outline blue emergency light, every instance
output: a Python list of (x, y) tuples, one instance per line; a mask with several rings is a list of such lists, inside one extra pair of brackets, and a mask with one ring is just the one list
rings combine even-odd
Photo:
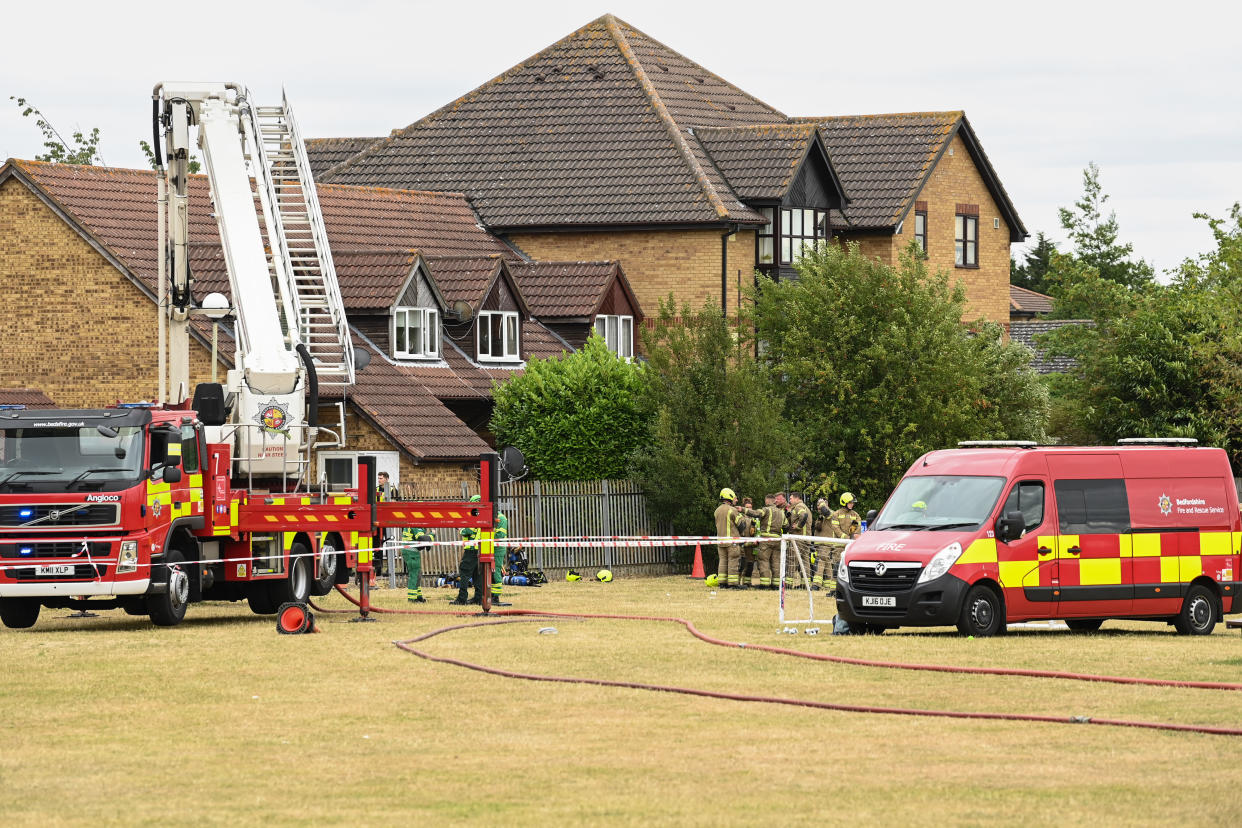
[(159, 404), (151, 402), (132, 402), (128, 403), (118, 403), (116, 407), (122, 409), (149, 409), (156, 408)]
[(20, 547), (19, 550), (19, 555), (23, 556), (27, 556), (32, 555), (34, 551), (32, 547)]
[(24, 519), (30, 517), (34, 514), (34, 510), (30, 508), (24, 508), (19, 510), (19, 517)]
[(23, 404), (2, 404), (0, 407), (0, 411), (5, 410), (24, 410), (28, 407)]

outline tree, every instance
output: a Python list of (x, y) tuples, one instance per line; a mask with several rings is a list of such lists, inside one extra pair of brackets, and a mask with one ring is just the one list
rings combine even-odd
[(1074, 204), (1074, 209), (1059, 208), (1061, 223), (1074, 247), (1074, 257), (1085, 265), (1095, 268), (1100, 277), (1132, 289), (1142, 288), (1152, 283), (1154, 274), (1151, 266), (1143, 260), (1132, 261), (1133, 245), (1118, 243), (1119, 227), (1115, 213), (1111, 211), (1104, 217), (1104, 206), (1109, 196), (1103, 192), (1099, 179), (1099, 167), (1092, 161), (1083, 172), (1083, 197)]
[(783, 400), (749, 350), (743, 346), (732, 325), (710, 301), (695, 313), (687, 303), (678, 310), (672, 296), (661, 302), (654, 328), (642, 334), (649, 367), (655, 416), (651, 444), (635, 453), (633, 478), (643, 487), (653, 515), (683, 533), (710, 532), (720, 489), (730, 486), (739, 494), (761, 495), (784, 486), (787, 474), (797, 467), (799, 441), (782, 417)]
[(71, 164), (90, 165), (98, 161), (102, 164), (103, 160), (98, 150), (100, 135), (98, 127), (94, 128), (87, 135), (78, 130), (72, 134), (72, 145), (64, 139), (42, 112), (33, 104), (23, 97), (10, 96), (10, 100), (16, 101), (23, 117), (35, 116), (35, 121), (44, 138), (44, 147), (49, 151), (42, 155), (36, 155), (34, 160)]
[[(1242, 306), (1242, 213), (1235, 204), (1229, 221), (1198, 215), (1210, 223), (1217, 243), (1216, 250), (1184, 262), (1170, 285), (1153, 284), (1140, 291), (1125, 291), (1114, 284), (1115, 297), (1094, 302), (1095, 327), (1065, 327), (1044, 337), (1051, 352), (1071, 356), (1078, 362), (1075, 370), (1057, 381), (1056, 393), (1078, 417), (1074, 440), (1107, 443), (1129, 436), (1184, 436), (1227, 449), (1236, 467), (1242, 462), (1242, 337), (1237, 330), (1237, 309)], [(1080, 266), (1077, 288), (1085, 295), (1108, 285), (1091, 268)]]
[(762, 277), (755, 295), (754, 327), (770, 370), (786, 400), (786, 415), (807, 441), (804, 482), (818, 494), (838, 494), (846, 489), (878, 506), (913, 460), (928, 450), (952, 447), (961, 439), (1042, 439), (1047, 393), (1029, 365), (1030, 352), (1019, 344), (1003, 342), (999, 326), (980, 322), (962, 325), (966, 302), (962, 285), (951, 286), (945, 272), (930, 273), (916, 248), (906, 249), (897, 268), (865, 256), (852, 244), (846, 249), (831, 245), (802, 257), (797, 280), (775, 282)]
[(1011, 284), (1041, 293), (1049, 293), (1051, 287), (1046, 278), (1051, 266), (1051, 256), (1057, 252), (1055, 244), (1043, 232), (1039, 232), (1033, 247), (1026, 252), (1023, 264), (1015, 264), (1011, 258)]
[(499, 444), (513, 445), (521, 449), (534, 476), (543, 480), (609, 479), (627, 477), (629, 456), (649, 441), (651, 415), (647, 376), (642, 366), (627, 362), (609, 351), (603, 340), (593, 333), (579, 352), (546, 359), (530, 359), (524, 372), (494, 386), (495, 407), (490, 426)]

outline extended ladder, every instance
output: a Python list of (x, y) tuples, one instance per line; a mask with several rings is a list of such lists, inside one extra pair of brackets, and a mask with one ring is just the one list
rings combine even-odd
[(282, 107), (248, 107), (249, 117), (245, 117), (258, 193), (268, 231), (270, 271), (282, 302), (291, 345), (304, 344), (313, 360), (321, 391), (343, 390), (354, 381), (354, 359), (352, 343), (311, 170), (287, 95), (282, 91)]

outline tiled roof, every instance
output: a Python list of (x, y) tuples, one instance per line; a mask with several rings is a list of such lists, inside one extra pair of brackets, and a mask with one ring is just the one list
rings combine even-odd
[[(437, 460), (473, 458), (490, 449), (482, 439), (446, 407), (425, 385), (417, 369), (392, 362), (381, 354), (375, 357), (367, 367), (357, 373), (357, 380), (350, 393), (351, 400), (368, 419), (417, 459)], [(365, 347), (364, 342), (355, 335), (355, 347)]]
[[(321, 185), (317, 189), (334, 258), (345, 263), (350, 295), (369, 301), (378, 288), (373, 277), (384, 267), (391, 273), (403, 251), (416, 249), (427, 255), (494, 255), (518, 258), (511, 248), (480, 227), (467, 201), (460, 194), (401, 191), (380, 188)], [(13, 168), (29, 177), (102, 246), (152, 291), (156, 289), (157, 206), (156, 202), (157, 172), (148, 170), (129, 170), (17, 160), (9, 161)], [(206, 175), (195, 175), (189, 181), (191, 260), (199, 297), (212, 290), (229, 293), (216, 223), (213, 218)], [(351, 259), (360, 250), (384, 255)], [(350, 270), (357, 261), (358, 271)]]
[(694, 134), (739, 196), (748, 199), (780, 199), (785, 196), (816, 132), (815, 124), (768, 124), (759, 126), (696, 128)]
[(494, 256), (445, 256), (427, 258), (427, 265), (445, 300), (450, 304), (459, 301), (465, 301), (477, 310), (480, 303), (485, 297), (485, 293), (492, 284), (501, 266), (501, 258)]
[(0, 405), (22, 405), (34, 409), (52, 409), (57, 408), (55, 402), (45, 395), (41, 390), (24, 388), (12, 388), (10, 389), (0, 389)]
[[(851, 200), (847, 210), (849, 225), (861, 229), (886, 229), (896, 225), (919, 189), (945, 144), (954, 133), (963, 116), (961, 111), (803, 118), (791, 120), (818, 126), (835, 168)], [(833, 215), (834, 224), (840, 216)]]
[(335, 138), (320, 138), (303, 140), (305, 145), (313, 176), (317, 177), (332, 167), (346, 160), (382, 138), (378, 137), (337, 137)]
[(1038, 315), (1051, 313), (1053, 309), (1053, 301), (1052, 297), (1010, 283), (1009, 289), (1010, 297), (1011, 313)]
[(389, 308), (394, 302), (398, 291), (419, 259), (419, 252), (415, 250), (354, 250), (333, 253), (334, 264), (343, 301), (347, 309), (366, 309)]
[(532, 313), (541, 319), (590, 317), (595, 314), (607, 289), (615, 278), (625, 279), (619, 265), (615, 261), (585, 262), (534, 262), (511, 264), (510, 268)]
[(1072, 370), (1078, 364), (1073, 358), (1061, 356), (1050, 357), (1046, 355), (1036, 340), (1038, 336), (1068, 325), (1094, 325), (1093, 320), (1016, 320), (1011, 322), (1009, 331), (1011, 339), (1028, 347), (1033, 351), (1032, 366), (1039, 374), (1062, 373)]
[(605, 15), (448, 105), (371, 146), (321, 177), (339, 183), (467, 192), (488, 227), (507, 230), (556, 225), (618, 225), (680, 223), (760, 222), (758, 214), (742, 205), (683, 133), (682, 128), (782, 122), (785, 116), (613, 16)]

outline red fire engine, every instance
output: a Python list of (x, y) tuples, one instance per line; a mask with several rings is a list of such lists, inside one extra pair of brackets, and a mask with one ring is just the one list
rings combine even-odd
[[(389, 526), (492, 528), (498, 476), (497, 455), (480, 457), (481, 502), (376, 502), (374, 458), (359, 458), (357, 486), (332, 493), (311, 477), (311, 450), (341, 446), (340, 434), (317, 424), (320, 390), (345, 391), (354, 380), (355, 358), (306, 154), (287, 100), (279, 107), (257, 107), (237, 84), (158, 84), (153, 95), (160, 201), (160, 402), (84, 410), (0, 410), (0, 619), (7, 627), (32, 627), (42, 607), (123, 610), (168, 627), (182, 621), (188, 604), (200, 600), (247, 600), (254, 613), (267, 614), (348, 581), (355, 567), (369, 568), (372, 540)], [(189, 265), (188, 172), (191, 127), (197, 127), (232, 294), (195, 302)], [(189, 322), (195, 313), (214, 317), (235, 313), (236, 353), (225, 383), (200, 383), (189, 401)], [(166, 147), (167, 170), (157, 149)]]

